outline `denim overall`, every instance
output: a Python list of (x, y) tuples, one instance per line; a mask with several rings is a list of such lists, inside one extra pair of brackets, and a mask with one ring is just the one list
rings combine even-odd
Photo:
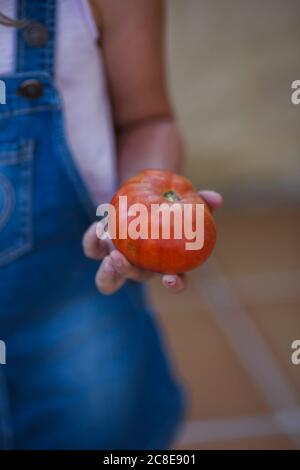
[(182, 393), (174, 378), (151, 312), (146, 305), (142, 287), (130, 281), (117, 293), (111, 296), (101, 295), (95, 288), (94, 279), (98, 264), (85, 258), (81, 246), (82, 235), (95, 216), (95, 209), (74, 165), (65, 139), (61, 101), (53, 82), (55, 31), (55, 0), (23, 0), (18, 2), (18, 16), (36, 22), (18, 31), (16, 41), (16, 72), (11, 76), (2, 76), (7, 88), (6, 105), (0, 105), (0, 339), (6, 342), (7, 364), (0, 366), (0, 448), (33, 449), (139, 449), (167, 448), (182, 414), (183, 402)]

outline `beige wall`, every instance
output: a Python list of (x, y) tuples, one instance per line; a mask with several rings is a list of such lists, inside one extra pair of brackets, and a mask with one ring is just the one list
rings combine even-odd
[(197, 185), (223, 189), (244, 187), (268, 183), (274, 186), (294, 183), (300, 177), (300, 108), (291, 104), (291, 81), (300, 78), (300, 0), (168, 0), (169, 73), (171, 89), (177, 112), (188, 141), (189, 157), (188, 172)]

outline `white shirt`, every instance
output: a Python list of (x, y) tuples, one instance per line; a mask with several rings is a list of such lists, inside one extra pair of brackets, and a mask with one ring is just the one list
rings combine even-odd
[[(97, 46), (98, 32), (87, 0), (57, 0), (57, 28), (55, 74), (55, 82), (63, 100), (66, 132), (71, 151), (79, 172), (85, 182), (93, 200), (97, 204), (110, 200), (116, 186), (115, 154), (113, 128), (101, 52)], [(14, 36), (16, 32), (14, 28), (5, 27), (0, 25), (0, 74), (8, 74), (13, 73), (15, 69)], [(14, 17), (15, 7), (15, 0), (0, 0), (0, 11), (10, 17)]]

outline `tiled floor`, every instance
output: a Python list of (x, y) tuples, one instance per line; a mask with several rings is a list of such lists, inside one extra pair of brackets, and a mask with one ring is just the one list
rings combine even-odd
[(174, 296), (165, 291), (156, 280), (152, 285), (152, 294), (175, 364), (190, 393), (190, 403), (187, 421), (179, 440), (179, 447), (187, 448), (300, 448), (300, 366), (291, 364), (291, 342), (295, 339), (300, 339), (300, 251), (298, 245), (300, 238), (300, 224), (298, 210), (280, 208), (267, 211), (262, 209), (255, 211), (229, 211), (224, 209), (218, 219), (218, 242), (214, 258), (204, 266), (189, 275), (189, 286), (183, 294)]
[(294, 446), (292, 445), (291, 441), (284, 436), (279, 436), (277, 437), (268, 437), (254, 438), (241, 440), (237, 439), (233, 441), (224, 441), (212, 442), (208, 444), (202, 445), (183, 446), (182, 449), (195, 450), (203, 450), (201, 449), (209, 450), (222, 449), (226, 450), (230, 449), (237, 450), (242, 450), (247, 449), (252, 450), (266, 450), (264, 449), (273, 450), (293, 450)]

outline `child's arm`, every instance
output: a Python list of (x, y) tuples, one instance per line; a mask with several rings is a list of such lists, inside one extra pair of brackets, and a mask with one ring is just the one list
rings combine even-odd
[[(163, 2), (159, 0), (94, 0), (95, 13), (99, 15), (101, 27), (103, 54), (105, 63), (116, 131), (118, 155), (119, 175), (121, 182), (143, 169), (152, 167), (180, 172), (184, 158), (184, 148), (183, 141), (174, 119), (166, 88), (164, 67), (163, 26)], [(96, 282), (100, 291), (107, 293), (115, 292), (128, 277), (135, 280), (145, 280), (151, 275), (130, 265), (121, 253), (116, 250), (111, 251), (105, 243), (96, 239), (95, 227), (91, 227), (84, 237), (84, 247), (87, 255), (97, 259), (104, 259), (97, 273)], [(162, 276), (162, 283), (177, 293), (185, 286), (181, 276)], [(220, 197), (216, 195), (205, 196), (215, 209), (220, 203)]]
[(95, 4), (100, 16), (103, 54), (105, 63), (116, 131), (120, 179), (124, 180), (141, 170), (147, 167), (163, 168), (177, 171), (181, 170), (184, 151), (182, 140), (174, 120), (165, 82), (164, 57), (164, 19), (163, 2), (159, 0), (97, 0)]

